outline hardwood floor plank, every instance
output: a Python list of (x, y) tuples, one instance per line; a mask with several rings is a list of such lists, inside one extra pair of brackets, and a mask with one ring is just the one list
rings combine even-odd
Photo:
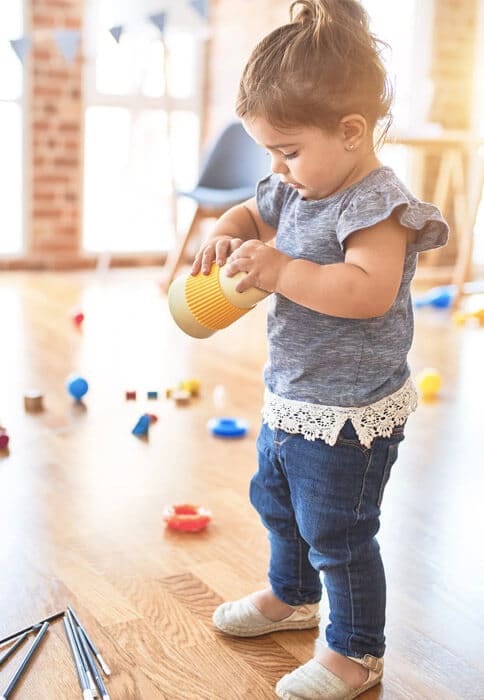
[(110, 626), (109, 633), (115, 637), (118, 644), (134, 657), (143, 660), (137, 666), (157, 687), (160, 698), (179, 698), (209, 700), (226, 700), (228, 689), (234, 689), (234, 698), (253, 698), (257, 700), (273, 697), (272, 689), (243, 661), (227, 650), (213, 638), (187, 648), (182, 648), (172, 645), (170, 640), (165, 637), (162, 630), (154, 634), (151, 625), (139, 620)]

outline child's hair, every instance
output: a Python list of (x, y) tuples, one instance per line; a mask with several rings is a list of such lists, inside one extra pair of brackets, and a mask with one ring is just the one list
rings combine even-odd
[(392, 91), (380, 56), (381, 48), (388, 46), (370, 33), (368, 15), (358, 0), (294, 0), (290, 6), (290, 23), (279, 27), (266, 36), (254, 49), (242, 74), (236, 106), (237, 115), (241, 118), (262, 116), (276, 127), (282, 128), (303, 125), (317, 126), (330, 131), (334, 131), (344, 115), (356, 113), (365, 117), (371, 130), (382, 119), (387, 118), (385, 133), (392, 122), (389, 111), (392, 100)]

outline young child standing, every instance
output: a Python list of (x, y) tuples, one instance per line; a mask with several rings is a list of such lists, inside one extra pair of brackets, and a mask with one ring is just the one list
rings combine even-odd
[(262, 426), (258, 439), (259, 469), (251, 481), (250, 498), (268, 531), (270, 542), (269, 586), (241, 600), (223, 604), (213, 614), (214, 625), (227, 634), (249, 637), (276, 631), (317, 627), (322, 571), (330, 610), (325, 644), (319, 639), (314, 658), (277, 682), (276, 694), (287, 700), (349, 700), (381, 681), (385, 646), (385, 577), (377, 540), (382, 496), (404, 434), (405, 421), (417, 404), (406, 358), (414, 334), (410, 288), (419, 252), (446, 244), (448, 227), (436, 207), (418, 200), (374, 154), (374, 130), (389, 113), (391, 96), (377, 41), (368, 29), (368, 17), (358, 0), (300, 0), (291, 4), (290, 22), (267, 35), (253, 51), (242, 77), (236, 110), (250, 136), (270, 153), (272, 174), (259, 182), (256, 197), (224, 213), (196, 257), (191, 274), (208, 273), (214, 260), (232, 275), (242, 270), (248, 274), (238, 286), (239, 292), (252, 286), (271, 292), (268, 314), (268, 360), (263, 373), (266, 387)]

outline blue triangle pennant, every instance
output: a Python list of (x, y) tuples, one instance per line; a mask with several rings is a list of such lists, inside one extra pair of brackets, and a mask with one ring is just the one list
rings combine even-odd
[(17, 39), (10, 40), (10, 44), (13, 50), (23, 65), (25, 60), (30, 50), (31, 46), (31, 40), (27, 36), (23, 36)]
[(69, 63), (73, 63), (75, 61), (79, 46), (80, 40), (80, 31), (78, 30), (59, 29), (54, 31), (54, 37), (58, 47), (64, 57)]
[(120, 39), (124, 29), (123, 25), (118, 25), (110, 28), (109, 31), (110, 33), (118, 44), (119, 44)]
[(198, 12), (198, 13), (203, 19), (208, 20), (209, 11), (208, 10), (209, 0), (191, 0), (190, 3), (191, 7)]
[(158, 29), (163, 37), (166, 20), (166, 12), (162, 12), (157, 14), (148, 16), (150, 20)]

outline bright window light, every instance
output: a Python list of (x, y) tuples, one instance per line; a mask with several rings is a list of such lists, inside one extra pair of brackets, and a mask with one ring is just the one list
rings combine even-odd
[(2, 203), (0, 211), (2, 233), (0, 237), (0, 255), (13, 255), (21, 253), (23, 245), (23, 202), (22, 163), (23, 155), (22, 116), (23, 69), (21, 64), (10, 45), (9, 40), (21, 37), (23, 29), (22, 0), (13, 0), (7, 3), (0, 3), (0, 132), (0, 190), (2, 194)]
[[(125, 24), (118, 44), (108, 32), (114, 7), (110, 0), (92, 0), (92, 19), (88, 24), (88, 52), (86, 101), (84, 208), (84, 247), (86, 251), (134, 254), (166, 251), (173, 247), (175, 240), (175, 223), (173, 200), (173, 190), (190, 189), (195, 183), (198, 170), (200, 97), (202, 76), (200, 69), (201, 41), (187, 31), (170, 29), (169, 20), (163, 36), (136, 5), (130, 5), (133, 22)], [(183, 226), (185, 202), (178, 201), (179, 227)]]

